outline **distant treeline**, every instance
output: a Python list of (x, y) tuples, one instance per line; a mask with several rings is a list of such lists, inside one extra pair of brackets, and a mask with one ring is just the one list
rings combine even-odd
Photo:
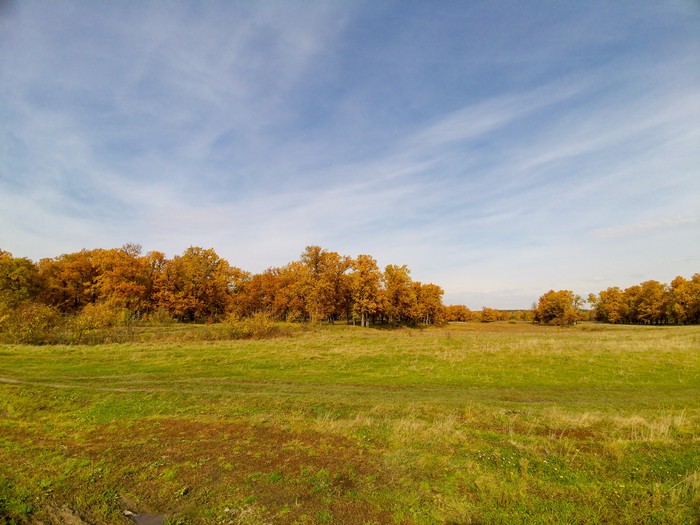
[(463, 305), (450, 305), (446, 307), (446, 320), (450, 322), (465, 322), (474, 321), (487, 323), (499, 321), (526, 321), (530, 322), (534, 320), (535, 314), (532, 309), (523, 310), (521, 309), (505, 309), (501, 310), (488, 307), (484, 307), (478, 311), (473, 311)]
[(588, 300), (595, 312), (595, 319), (602, 322), (611, 323), (646, 324), (700, 324), (700, 273), (694, 275), (689, 279), (679, 276), (673, 279), (670, 285), (651, 280), (623, 289), (612, 287), (602, 291), (598, 295), (590, 294)]
[(442, 302), (443, 290), (435, 284), (426, 284), (412, 280), (408, 266), (388, 265), (382, 271), (370, 255), (346, 256), (314, 246), (306, 247), (299, 259), (284, 266), (253, 274), (232, 266), (212, 249), (191, 247), (171, 259), (156, 251), (143, 254), (139, 245), (129, 244), (120, 248), (84, 250), (34, 262), (0, 250), (0, 308), (6, 313), (32, 305), (43, 305), (63, 315), (77, 315), (98, 304), (127, 312), (139, 319), (151, 317), (169, 317), (184, 322), (216, 322), (232, 316), (243, 318), (263, 313), (276, 321), (348, 321), (367, 326), (371, 323), (431, 325), (446, 322), (446, 311)]
[(534, 322), (558, 325), (570, 325), (586, 319), (607, 323), (641, 324), (650, 325), (681, 324), (700, 324), (700, 274), (695, 274), (689, 279), (679, 276), (674, 279), (670, 285), (651, 280), (623, 289), (611, 287), (596, 294), (589, 294), (588, 300), (591, 310), (583, 310), (582, 306), (586, 301), (569, 290), (550, 291), (541, 296), (534, 308)]
[(224, 321), (241, 329), (240, 320), (255, 319), (256, 330), (265, 324), (260, 321), (345, 322), (368, 326), (372, 324), (399, 325), (429, 325), (455, 321), (531, 321), (548, 324), (569, 325), (582, 320), (595, 320), (609, 323), (676, 324), (700, 324), (700, 273), (689, 280), (678, 276), (669, 286), (652, 280), (623, 290), (614, 287), (589, 296), (590, 310), (583, 309), (584, 299), (567, 290), (546, 292), (531, 310), (499, 310), (485, 307), (477, 313), (462, 305), (444, 306), (442, 287), (412, 280), (408, 266), (390, 264), (382, 270), (371, 255), (346, 256), (314, 246), (308, 246), (296, 261), (253, 274), (232, 266), (212, 249), (193, 247), (170, 259), (160, 252), (154, 251), (143, 254), (140, 245), (128, 244), (120, 248), (84, 250), (34, 262), (0, 250), (0, 335), (6, 340), (24, 342), (52, 340), (59, 326), (71, 336), (59, 340), (82, 341), (93, 331), (116, 326), (129, 326), (139, 321), (215, 323)]

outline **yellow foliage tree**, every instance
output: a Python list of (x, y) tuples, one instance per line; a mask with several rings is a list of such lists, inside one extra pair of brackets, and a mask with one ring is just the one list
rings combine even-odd
[(575, 324), (578, 320), (579, 316), (579, 311), (578, 304), (582, 300), (571, 291), (566, 290), (555, 291), (551, 290), (541, 296), (535, 310), (535, 322), (553, 325), (567, 326)]
[(353, 271), (351, 275), (351, 292), (353, 304), (353, 313), (359, 316), (361, 321), (361, 326), (368, 327), (371, 318), (380, 312), (382, 307), (381, 284), (382, 275), (375, 259), (368, 255), (358, 255), (353, 262)]
[(387, 265), (384, 272), (385, 312), (390, 322), (401, 323), (415, 320), (420, 316), (416, 294), (410, 275), (410, 271), (406, 265), (399, 266), (395, 265)]

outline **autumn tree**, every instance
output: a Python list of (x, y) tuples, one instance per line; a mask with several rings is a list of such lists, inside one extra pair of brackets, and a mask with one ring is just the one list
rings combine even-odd
[[(254, 276), (231, 266), (211, 249), (191, 247), (172, 259), (157, 251), (142, 255), (140, 244), (126, 244), (120, 248), (83, 250), (34, 263), (28, 259), (18, 259), (0, 249), (0, 306), (6, 309), (29, 302), (46, 308), (26, 308), (21, 319), (63, 319), (80, 332), (76, 340), (83, 341), (87, 335), (111, 326), (115, 319), (133, 321), (151, 313), (190, 322), (216, 320), (230, 313), (240, 316), (264, 315), (288, 321), (349, 319), (351, 315), (360, 317), (363, 326), (368, 326), (371, 319), (378, 318), (395, 323), (440, 323), (446, 321), (446, 310), (442, 303), (443, 290), (436, 285), (411, 281), (408, 266), (388, 265), (382, 273), (373, 257), (361, 254), (356, 260), (316, 246), (307, 247), (299, 259), (279, 268), (272, 268)], [(36, 326), (50, 326), (37, 321)]]
[(541, 296), (535, 310), (535, 322), (553, 325), (566, 326), (572, 325), (576, 323), (579, 317), (579, 305), (582, 299), (575, 295), (572, 291), (566, 290), (555, 291), (551, 290)]
[(496, 309), (487, 307), (483, 307), (480, 314), (480, 318), (481, 322), (486, 323), (494, 322), (500, 320), (500, 312)]
[(646, 281), (638, 285), (634, 285), (622, 290), (617, 287), (612, 287), (602, 291), (598, 295), (590, 294), (589, 301), (594, 307), (596, 321), (612, 323), (656, 324), (665, 324), (670, 322), (680, 324), (696, 323), (700, 322), (700, 274), (696, 274), (689, 280), (679, 276), (668, 285), (652, 280)]
[(670, 318), (676, 323), (681, 324), (696, 324), (700, 323), (700, 274), (694, 274), (690, 280), (684, 278), (679, 276), (672, 280), (669, 294), (668, 309)]
[(259, 274), (249, 275), (242, 279), (238, 290), (235, 295), (235, 300), (232, 306), (232, 313), (239, 317), (251, 316), (257, 313), (263, 313), (271, 316), (275, 315), (273, 310), (275, 298), (278, 294), (279, 279), (276, 268), (270, 268)]
[(446, 318), (448, 322), (466, 322), (472, 320), (473, 316), (473, 312), (469, 308), (464, 305), (450, 305), (446, 307)]
[(197, 321), (220, 318), (231, 306), (231, 302), (239, 279), (244, 277), (244, 272), (229, 265), (227, 261), (219, 257), (213, 249), (205, 249), (198, 247), (190, 247), (180, 256), (176, 256), (165, 264), (158, 293), (158, 302), (183, 321)]
[(595, 320), (614, 324), (624, 322), (628, 317), (628, 305), (626, 301), (624, 292), (619, 287), (611, 287), (600, 292), (597, 296), (594, 294), (589, 294), (589, 302), (592, 306), (595, 312)]
[(414, 286), (417, 299), (417, 306), (416, 311), (419, 316), (420, 320), (424, 325), (439, 324), (443, 324), (446, 320), (446, 311), (441, 299), (445, 292), (438, 286), (434, 284), (423, 284), (415, 281)]
[(385, 269), (383, 278), (384, 282), (385, 308), (385, 313), (391, 322), (396, 322), (400, 323), (413, 320), (419, 315), (417, 298), (410, 275), (410, 271), (406, 265), (399, 266), (395, 265), (388, 265)]
[(284, 312), (284, 319), (291, 321), (309, 320), (310, 316), (307, 298), (310, 296), (312, 289), (312, 280), (309, 274), (308, 268), (300, 261), (294, 261), (282, 267), (279, 275), (280, 281), (279, 288), (279, 292), (275, 298), (275, 311), (280, 311)]
[(15, 308), (22, 303), (35, 300), (40, 290), (41, 286), (37, 267), (33, 262), (26, 258), (14, 258), (10, 252), (0, 250), (0, 307)]
[(64, 254), (52, 259), (42, 259), (38, 264), (39, 275), (44, 284), (43, 297), (44, 301), (65, 313), (75, 313), (88, 304), (95, 304), (100, 296), (99, 283), (98, 279), (100, 274), (97, 259), (103, 251), (99, 249), (91, 250), (84, 250), (79, 252)]
[(324, 250), (317, 246), (308, 246), (301, 256), (301, 262), (308, 270), (308, 276), (310, 280), (310, 292), (307, 298), (307, 307), (312, 320), (326, 319), (331, 323), (340, 317), (348, 314), (350, 308), (351, 286), (350, 278), (348, 274), (352, 261), (348, 256), (342, 256), (335, 252)]
[(272, 267), (259, 274), (249, 275), (243, 279), (235, 294), (232, 312), (241, 317), (252, 316), (258, 314), (264, 314), (283, 321), (291, 321), (308, 320), (307, 299), (311, 292), (312, 281), (308, 268), (299, 261), (295, 261), (279, 268)]
[(368, 327), (370, 318), (374, 316), (380, 312), (382, 306), (381, 285), (382, 275), (375, 259), (368, 255), (358, 255), (353, 262), (352, 266), (353, 271), (350, 276), (351, 290), (351, 295), (353, 307), (353, 314), (359, 316), (361, 321), (361, 326)]
[(166, 284), (165, 276), (165, 271), (168, 261), (164, 253), (157, 251), (152, 251), (141, 257), (141, 263), (143, 266), (144, 276), (144, 280), (146, 288), (144, 292), (145, 299), (147, 306), (147, 311), (151, 313), (157, 310), (167, 310), (167, 305), (159, 304), (159, 298)]
[(331, 313), (327, 317), (331, 324), (334, 320), (341, 319), (349, 319), (351, 314), (352, 298), (352, 285), (350, 275), (352, 267), (352, 260), (350, 257), (333, 252), (326, 252), (326, 270), (321, 279), (327, 291), (325, 296), (330, 296), (329, 307)]
[(116, 308), (129, 310), (137, 316), (150, 308), (149, 288), (149, 259), (141, 256), (141, 245), (127, 244), (121, 248), (102, 251), (97, 254), (94, 262), (98, 269), (97, 284), (99, 292), (99, 300)]
[(624, 310), (625, 314), (624, 321), (626, 323), (639, 323), (639, 305), (641, 297), (641, 287), (638, 285), (634, 285), (623, 289), (623, 297), (625, 305)]
[(636, 303), (637, 321), (643, 324), (661, 324), (667, 322), (668, 298), (667, 286), (655, 280), (651, 280), (643, 283), (639, 286), (639, 292)]

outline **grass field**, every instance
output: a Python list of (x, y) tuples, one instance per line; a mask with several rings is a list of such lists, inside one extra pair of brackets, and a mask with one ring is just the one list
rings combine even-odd
[(624, 327), (587, 324), (561, 329), (517, 323), (468, 323), (433, 329), (380, 330), (346, 326), (317, 327), (278, 339), (217, 342), (178, 341), (86, 346), (0, 346), (0, 523), (128, 523), (124, 510), (167, 515), (168, 523), (430, 524), (529, 523), (700, 524), (700, 327)]

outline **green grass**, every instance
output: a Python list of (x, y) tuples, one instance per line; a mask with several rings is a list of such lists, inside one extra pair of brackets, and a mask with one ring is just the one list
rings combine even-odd
[(51, 522), (67, 512), (90, 523), (128, 523), (121, 511), (163, 513), (174, 523), (414, 523), (418, 524), (519, 523), (700, 523), (700, 327), (627, 327), (586, 324), (567, 329), (508, 323), (470, 323), (425, 330), (378, 330), (344, 326), (320, 327), (280, 339), (215, 342), (180, 341), (88, 346), (0, 346), (0, 523)]

